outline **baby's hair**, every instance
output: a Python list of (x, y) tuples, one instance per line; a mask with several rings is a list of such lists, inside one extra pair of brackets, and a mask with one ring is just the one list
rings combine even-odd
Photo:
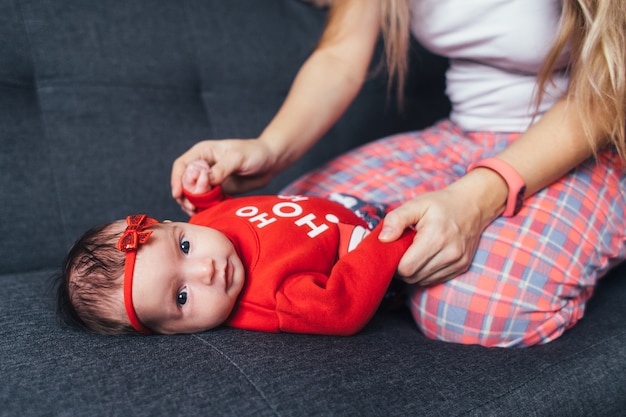
[(76, 241), (66, 256), (59, 279), (57, 291), (57, 314), (61, 324), (92, 332), (111, 335), (136, 334), (126, 317), (123, 302), (123, 281), (125, 253), (118, 250), (116, 245), (124, 229), (122, 222), (114, 222), (92, 228)]

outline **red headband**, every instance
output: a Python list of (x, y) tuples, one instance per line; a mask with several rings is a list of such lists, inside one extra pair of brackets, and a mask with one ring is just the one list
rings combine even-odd
[(127, 315), (133, 328), (137, 331), (144, 334), (151, 334), (152, 332), (140, 322), (133, 305), (132, 296), (132, 287), (135, 261), (137, 252), (140, 244), (145, 244), (152, 233), (150, 230), (146, 231), (145, 229), (153, 225), (158, 223), (158, 221), (149, 217), (145, 214), (139, 214), (126, 217), (127, 226), (124, 232), (118, 241), (117, 248), (126, 253), (126, 258), (124, 270), (124, 303)]

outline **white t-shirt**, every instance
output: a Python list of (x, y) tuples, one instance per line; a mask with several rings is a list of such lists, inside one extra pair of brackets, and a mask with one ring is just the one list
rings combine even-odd
[[(450, 58), (450, 67), (446, 75), (446, 92), (452, 103), (451, 119), (463, 129), (470, 131), (486, 131), (517, 132), (526, 130), (532, 122), (535, 110), (536, 76), (545, 55), (549, 49), (557, 32), (561, 9), (561, 0), (411, 0), (411, 27), (413, 35), (427, 48), (433, 52)], [(557, 88), (550, 88), (539, 108), (540, 115), (551, 107), (566, 90), (568, 79), (564, 71), (556, 71), (554, 79)], [(559, 68), (564, 70), (569, 57), (565, 54), (559, 58)]]

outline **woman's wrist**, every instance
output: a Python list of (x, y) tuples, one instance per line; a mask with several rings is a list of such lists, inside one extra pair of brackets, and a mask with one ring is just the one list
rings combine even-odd
[(256, 140), (266, 149), (266, 159), (271, 166), (271, 170), (278, 172), (288, 166), (285, 161), (287, 153), (285, 144), (286, 140), (281, 140), (279, 136), (264, 133)]
[(268, 156), (272, 159), (272, 168), (275, 172), (279, 172), (294, 164), (301, 157), (305, 154), (315, 141), (301, 135), (283, 131), (286, 129), (267, 128), (259, 137), (258, 141), (265, 146), (268, 152)]
[(449, 189), (467, 196), (468, 201), (471, 201), (480, 213), (482, 221), (485, 226), (502, 215), (505, 210), (508, 196), (508, 186), (505, 180), (495, 172), (487, 168), (480, 167), (473, 170), (449, 186)]
[(505, 209), (502, 215), (506, 217), (510, 217), (514, 216), (518, 213), (522, 206), (526, 189), (526, 185), (523, 179), (514, 167), (502, 159), (492, 157), (479, 160), (469, 165), (466, 172), (470, 172), (477, 168), (486, 168), (498, 174), (507, 184), (508, 191)]

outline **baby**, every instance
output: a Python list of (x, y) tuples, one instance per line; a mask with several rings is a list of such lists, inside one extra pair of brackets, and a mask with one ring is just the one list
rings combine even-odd
[[(409, 230), (393, 244), (378, 241), (378, 227), (370, 234), (372, 213), (356, 199), (348, 196), (335, 196), (333, 200), (302, 196), (257, 196), (233, 198), (223, 195), (221, 188), (209, 185), (209, 166), (203, 161), (196, 161), (187, 168), (183, 180), (186, 195), (199, 211), (186, 223), (160, 222), (142, 214), (91, 229), (77, 241), (68, 253), (63, 269), (58, 292), (59, 312), (65, 321), (87, 330), (105, 334), (154, 333), (165, 334), (201, 332), (221, 325), (266, 332), (287, 332), (334, 335), (351, 335), (362, 329), (376, 311), (392, 279), (399, 260), (412, 241), (414, 232)], [(345, 206), (352, 206), (361, 217)]]

